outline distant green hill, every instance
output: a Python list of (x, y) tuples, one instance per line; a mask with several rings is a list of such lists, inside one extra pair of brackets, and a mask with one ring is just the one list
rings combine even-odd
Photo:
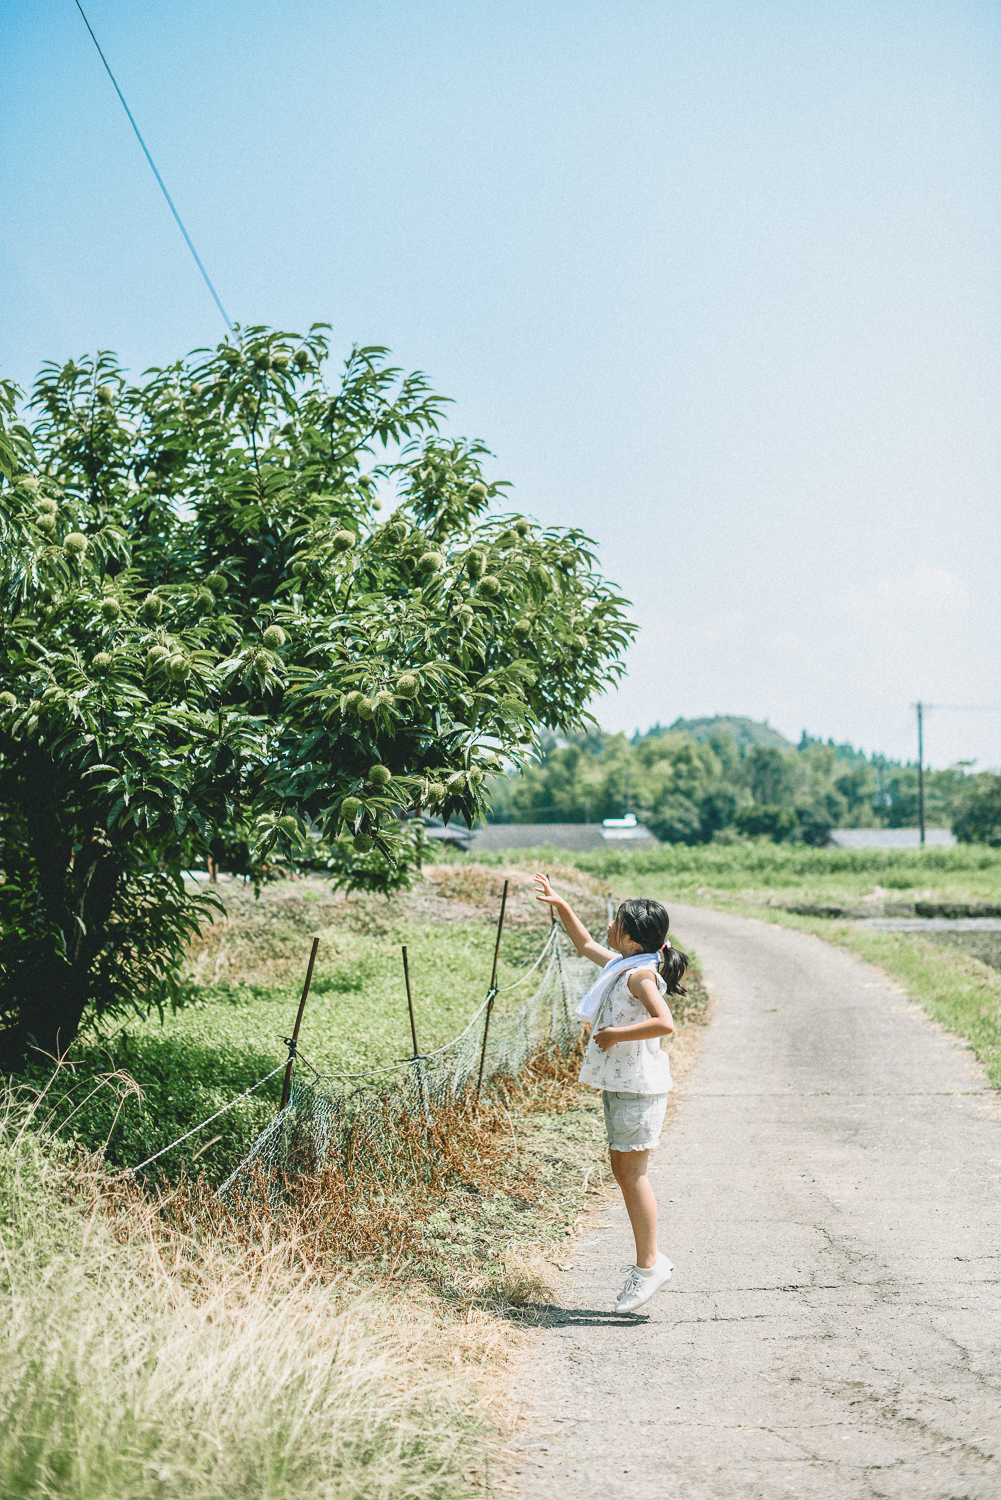
[(761, 723), (747, 718), (728, 715), (720, 715), (713, 717), (690, 719), (679, 718), (667, 727), (657, 724), (644, 735), (636, 735), (633, 739), (634, 744), (645, 738), (662, 736), (668, 733), (683, 733), (701, 742), (706, 742), (716, 733), (731, 733), (739, 749), (749, 749), (756, 745), (786, 750), (795, 748), (792, 742), (765, 722)]

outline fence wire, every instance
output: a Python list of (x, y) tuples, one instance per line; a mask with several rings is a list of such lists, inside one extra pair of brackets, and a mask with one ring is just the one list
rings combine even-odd
[[(555, 1060), (568, 1056), (581, 1038), (581, 1026), (573, 1011), (593, 979), (593, 966), (578, 958), (555, 925), (535, 960), (515, 982), (486, 996), (460, 1035), (435, 1051), (406, 1062), (360, 1074), (326, 1074), (314, 1068), (300, 1050), (295, 1054), (288, 1104), (254, 1142), (246, 1156), (216, 1192), (223, 1200), (264, 1188), (271, 1198), (290, 1174), (315, 1173), (332, 1166), (346, 1178), (359, 1171), (374, 1173), (390, 1183), (413, 1170), (415, 1145), (433, 1150), (437, 1132), (447, 1129), (456, 1109), (472, 1102), (479, 1092), (481, 1071), (484, 1091), (501, 1079), (516, 1080), (530, 1062), (544, 1056)], [(541, 971), (537, 987), (519, 1006), (514, 992)]]

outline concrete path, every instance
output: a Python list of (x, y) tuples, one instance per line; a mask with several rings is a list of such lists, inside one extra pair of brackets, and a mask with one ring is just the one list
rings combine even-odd
[(514, 1439), (517, 1493), (525, 1500), (774, 1500), (791, 1496), (846, 1500), (1001, 1500), (1001, 1108), (971, 1054), (868, 966), (804, 933), (693, 908), (674, 907), (673, 927), (702, 959), (716, 1008), (698, 1062), (680, 1092), (678, 1112), (655, 1159), (663, 1245), (677, 1266), (672, 1281), (639, 1316), (608, 1316), (633, 1252), (622, 1206), (611, 1203), (585, 1233), (519, 1395), (525, 1404)]

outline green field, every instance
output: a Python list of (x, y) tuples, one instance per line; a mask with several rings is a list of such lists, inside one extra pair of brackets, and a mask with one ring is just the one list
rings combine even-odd
[[(989, 900), (1001, 898), (1001, 852), (981, 845), (960, 845), (950, 849), (903, 850), (899, 851), (819, 849), (803, 844), (775, 844), (765, 840), (733, 844), (649, 846), (627, 851), (622, 846), (574, 856), (550, 847), (515, 851), (518, 866), (545, 868), (554, 861), (569, 863), (612, 884), (619, 895), (643, 892), (667, 900), (689, 901), (743, 898), (760, 904), (773, 900), (856, 901), (880, 888), (893, 900), (913, 899), (918, 893), (958, 899)], [(499, 852), (474, 855), (454, 855), (454, 859), (499, 866), (507, 862)]]

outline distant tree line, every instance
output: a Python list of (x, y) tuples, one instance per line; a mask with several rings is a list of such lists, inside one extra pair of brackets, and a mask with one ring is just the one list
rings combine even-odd
[[(633, 812), (661, 841), (690, 844), (754, 837), (822, 844), (833, 827), (914, 827), (919, 821), (918, 766), (803, 736), (798, 746), (750, 742), (753, 725), (737, 720), (738, 734), (723, 721), (721, 727), (696, 733), (659, 726), (633, 739), (599, 732), (549, 740), (539, 762), (516, 775), (494, 778), (489, 786), (493, 822), (595, 822)], [(990, 772), (972, 776), (961, 766), (925, 772), (926, 825), (953, 828), (961, 839), (1001, 844), (1001, 778)], [(762, 739), (779, 740), (776, 732), (760, 725)]]

